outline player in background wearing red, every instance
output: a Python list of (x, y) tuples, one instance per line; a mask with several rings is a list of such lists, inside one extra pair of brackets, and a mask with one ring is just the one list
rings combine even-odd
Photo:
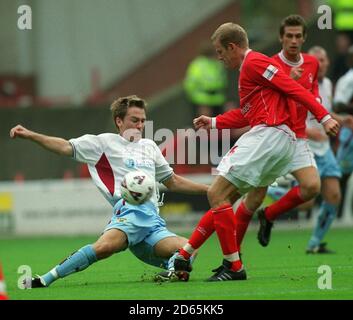
[[(219, 174), (213, 182), (208, 191), (208, 197), (211, 208), (201, 219), (186, 245), (180, 249), (174, 263), (175, 271), (186, 272), (189, 267), (189, 259), (192, 253), (204, 243), (215, 229), (221, 245), (224, 258), (222, 264), (207, 281), (246, 280), (246, 273), (240, 259), (238, 247), (235, 235), (236, 231), (232, 204), (242, 195), (255, 188), (265, 189), (279, 176), (290, 170), (291, 162), (296, 146), (295, 135), (291, 129), (294, 109), (290, 110), (288, 103), (288, 97), (300, 102), (308, 108), (325, 128), (325, 132), (335, 135), (339, 129), (339, 125), (329, 114), (323, 106), (318, 103), (312, 95), (283, 72), (279, 66), (270, 58), (260, 53), (252, 51), (249, 47), (247, 35), (244, 29), (235, 23), (225, 23), (218, 28), (211, 38), (219, 59), (230, 69), (240, 69), (239, 84), (240, 108), (230, 112), (233, 121), (237, 122), (239, 127), (250, 125), (251, 129), (243, 135), (223, 158), (218, 167)], [(199, 118), (194, 120), (195, 128), (210, 127), (210, 122), (205, 123)]]

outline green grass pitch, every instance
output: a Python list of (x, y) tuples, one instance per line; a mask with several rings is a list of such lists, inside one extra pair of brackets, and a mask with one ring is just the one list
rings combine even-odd
[[(35, 273), (43, 274), (72, 252), (84, 245), (95, 241), (96, 237), (61, 237), (6, 239), (0, 239), (0, 260), (2, 261), (8, 293), (11, 299), (17, 300), (64, 299), (68, 300), (85, 299), (116, 299), (130, 300), (137, 299), (146, 300), (151, 299), (161, 300), (165, 299), (178, 300), (211, 299), (231, 300), (262, 299), (353, 299), (353, 229), (331, 229), (327, 237), (330, 247), (338, 251), (334, 255), (306, 255), (304, 252), (311, 230), (300, 230), (282, 231), (274, 229), (270, 246), (264, 249), (257, 243), (255, 230), (247, 234), (242, 250), (244, 263), (249, 277), (248, 281), (235, 281), (211, 283), (203, 281), (212, 274), (211, 270), (220, 264), (222, 257), (217, 239), (214, 234), (202, 248), (194, 266), (190, 281), (186, 283), (177, 282), (157, 284), (152, 281), (153, 275), (160, 270), (138, 261), (128, 250), (97, 263), (82, 272), (71, 275), (54, 283), (50, 288), (22, 290), (17, 287), (18, 278), (22, 275), (17, 271), (20, 265), (29, 265)], [(332, 271), (332, 289), (323, 290), (318, 288), (319, 273), (318, 268), (322, 265), (329, 265)]]

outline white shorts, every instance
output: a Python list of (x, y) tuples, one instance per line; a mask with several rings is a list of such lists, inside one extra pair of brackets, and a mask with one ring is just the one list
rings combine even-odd
[(290, 171), (291, 173), (303, 168), (309, 167), (313, 167), (317, 168), (317, 167), (313, 152), (311, 150), (306, 139), (298, 139), (297, 141), (295, 150), (292, 162)]
[(274, 127), (260, 125), (254, 127), (242, 136), (222, 159), (217, 168), (219, 174), (231, 182), (242, 195), (254, 188), (267, 186), (274, 182), (278, 177), (290, 172), (292, 159), (295, 150), (296, 142), (294, 133), (285, 125)]

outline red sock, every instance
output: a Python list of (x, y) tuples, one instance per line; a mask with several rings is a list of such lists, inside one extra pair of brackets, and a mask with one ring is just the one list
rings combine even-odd
[(191, 256), (191, 254), (183, 249), (182, 247), (180, 250), (179, 248), (179, 254), (183, 256), (185, 259), (189, 259)]
[(212, 210), (208, 210), (204, 215), (199, 222), (197, 226), (194, 231), (190, 237), (188, 242), (194, 249), (198, 249), (209, 237), (215, 230), (214, 223), (213, 214)]
[(249, 224), (252, 218), (253, 212), (248, 210), (245, 205), (243, 201), (242, 201), (238, 207), (235, 214), (235, 223), (236, 237), (237, 243), (239, 250), (245, 234), (247, 230)]
[(229, 203), (228, 205), (224, 205), (220, 207), (213, 210), (214, 218), (214, 224), (222, 249), (223, 255), (229, 255), (238, 252), (238, 248), (235, 235), (235, 221), (234, 214), (232, 206)]
[(219, 240), (221, 245), (222, 251), (224, 256), (227, 260), (232, 262), (231, 270), (236, 271), (240, 270), (242, 267), (242, 263), (239, 259), (238, 251), (238, 247), (236, 239), (236, 235), (235, 222), (234, 212), (232, 207), (229, 203), (213, 210), (214, 218), (214, 224), (217, 234)]
[(241, 261), (240, 259), (232, 262), (231, 270), (234, 271), (239, 271), (243, 266)]
[(273, 221), (274, 220), (280, 215), (290, 210), (307, 201), (308, 200), (305, 200), (301, 197), (300, 190), (299, 186), (295, 186), (285, 195), (277, 201), (265, 209), (265, 216), (269, 221)]
[[(215, 230), (213, 218), (213, 211), (209, 209), (204, 215), (199, 222), (197, 226), (190, 237), (188, 243), (189, 244), (191, 245), (193, 249), (198, 249), (209, 237), (214, 231)], [(184, 258), (189, 259), (191, 255), (190, 253), (183, 249), (180, 249), (179, 254), (181, 254)]]

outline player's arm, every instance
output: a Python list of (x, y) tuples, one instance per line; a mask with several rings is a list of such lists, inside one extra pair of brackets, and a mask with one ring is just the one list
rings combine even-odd
[(162, 182), (170, 191), (183, 193), (192, 194), (206, 194), (209, 186), (200, 183), (194, 182), (188, 179), (178, 175), (174, 174), (171, 177), (166, 180)]
[(332, 135), (337, 135), (339, 128), (339, 124), (333, 119), (329, 113), (315, 98), (312, 94), (283, 72), (280, 67), (273, 66), (271, 59), (263, 60), (254, 61), (252, 69), (247, 71), (249, 75), (257, 78), (259, 82), (271, 87), (286, 94), (287, 96), (300, 103), (306, 107), (324, 127), (326, 133)]
[(243, 115), (240, 108), (236, 108), (238, 109), (233, 109), (226, 112), (217, 116), (217, 117), (213, 118), (212, 128), (223, 129), (236, 129), (243, 128), (250, 125), (248, 121)]
[(73, 149), (70, 143), (66, 140), (62, 138), (57, 137), (53, 137), (41, 134), (27, 129), (21, 125), (17, 125), (10, 130), (10, 137), (14, 139), (18, 137), (29, 140), (35, 142), (44, 148), (48, 150), (56, 153), (62, 155), (69, 156), (73, 156)]
[(194, 125), (196, 129), (201, 129), (199, 128), (208, 129), (214, 128), (219, 129), (237, 129), (245, 127), (249, 125), (249, 122), (244, 117), (242, 113), (241, 114), (241, 109), (237, 108), (238, 109), (233, 109), (226, 112), (213, 118), (209, 117), (203, 115), (193, 120)]
[(295, 81), (290, 78), (283, 72), (279, 72), (279, 74), (274, 81), (275, 87), (279, 90), (283, 92), (291, 98), (296, 101), (302, 104), (314, 115), (318, 122), (322, 124), (325, 129), (325, 133), (332, 135), (337, 135), (339, 129), (339, 125), (336, 120), (333, 119), (329, 113), (316, 99), (310, 92), (305, 89)]

